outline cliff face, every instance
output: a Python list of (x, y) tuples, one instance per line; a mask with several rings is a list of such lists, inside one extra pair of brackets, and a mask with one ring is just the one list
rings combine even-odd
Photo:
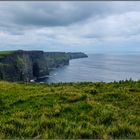
[(46, 62), (48, 66), (48, 69), (51, 70), (55, 68), (60, 67), (66, 65), (70, 64), (69, 63), (69, 56), (64, 52), (45, 52), (45, 56)]
[(11, 54), (5, 55), (7, 54), (1, 55), (0, 56), (0, 79), (4, 80), (13, 81), (29, 81), (29, 80), (42, 75), (42, 73), (47, 74), (48, 74), (48, 69), (46, 64), (45, 62), (42, 66), (43, 61), (44, 62), (43, 58), (43, 54), (45, 54), (41, 51), (17, 51)]
[(0, 54), (0, 80), (15, 81), (29, 81), (32, 79), (36, 79), (43, 76), (48, 75), (50, 70), (65, 65), (69, 64), (69, 60), (71, 59), (83, 57), (85, 56), (81, 54), (83, 53), (74, 53), (56, 52), (52, 52), (34, 51), (24, 51), (20, 50), (22, 51), (17, 51), (7, 54)]
[(30, 79), (37, 78), (40, 76), (44, 75), (42, 74), (49, 74), (47, 64), (45, 63), (43, 55), (44, 55), (44, 52), (42, 51), (17, 51), (11, 54), (5, 55), (7, 54), (1, 55), (0, 56), (0, 79), (4, 80), (13, 81), (29, 81)]
[(19, 53), (21, 54), (19, 54), (16, 52), (11, 54), (6, 55), (6, 54), (0, 56), (0, 79), (4, 80), (13, 81), (24, 80), (24, 76), (27, 77), (27, 75), (31, 75), (31, 71), (27, 70), (30, 69), (31, 69), (31, 64), (29, 58), (30, 57), (24, 54)]

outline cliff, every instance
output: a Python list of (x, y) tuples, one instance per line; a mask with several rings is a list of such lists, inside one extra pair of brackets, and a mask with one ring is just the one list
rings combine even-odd
[(46, 52), (44, 53), (47, 65), (49, 70), (53, 70), (52, 69), (66, 65), (70, 64), (69, 63), (69, 56), (64, 52)]
[(8, 54), (4, 54), (0, 55), (0, 79), (4, 80), (13, 81), (28, 81), (36, 77), (36, 78), (44, 74), (49, 74), (47, 64), (45, 62), (44, 56), (43, 58), (44, 52), (42, 51), (15, 51), (15, 52)]
[(87, 55), (81, 52), (75, 52), (71, 53), (73, 52), (68, 52), (67, 54), (69, 57), (69, 59), (73, 59), (82, 58), (89, 57)]
[(37, 79), (40, 77), (44, 76), (49, 75), (49, 71), (55, 68), (63, 66), (69, 64), (69, 60), (72, 59), (83, 57), (87, 57), (85, 54), (81, 53), (74, 53), (56, 52), (52, 52), (34, 51), (29, 51), (17, 50), (19, 51), (0, 52), (0, 80), (15, 81), (29, 81), (32, 79)]

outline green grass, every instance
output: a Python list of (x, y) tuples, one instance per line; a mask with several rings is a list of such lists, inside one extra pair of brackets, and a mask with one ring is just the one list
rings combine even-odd
[(109, 139), (114, 138), (123, 139), (127, 138), (136, 139), (140, 138), (140, 81), (134, 82), (136, 81), (124, 81), (109, 83), (102, 83), (104, 82), (95, 83), (89, 82), (79, 83), (49, 84), (40, 84), (18, 83), (0, 82), (0, 138), (51, 138), (55, 139), (60, 138), (79, 139), (92, 138), (101, 139), (99, 138)]
[(13, 50), (9, 50), (7, 51), (0, 51), (0, 55), (8, 55), (13, 53), (17, 51)]

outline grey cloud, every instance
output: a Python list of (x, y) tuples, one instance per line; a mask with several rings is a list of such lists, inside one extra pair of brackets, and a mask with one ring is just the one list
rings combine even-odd
[(59, 1), (61, 2), (9, 2), (8, 4), (4, 2), (1, 2), (0, 9), (0, 26), (3, 27), (5, 23), (7, 24), (7, 28), (15, 28), (14, 25), (17, 28), (20, 28), (20, 26), (25, 26), (25, 28), (28, 28), (28, 26), (33, 26), (33, 27), (37, 26), (41, 27), (48, 26), (53, 26), (51, 27), (58, 26), (67, 26), (75, 23), (84, 21), (90, 17), (94, 17), (96, 21), (96, 17), (101, 18), (110, 14), (123, 12), (126, 11), (132, 10), (136, 10), (140, 9), (138, 5), (137, 7), (136, 4), (132, 2), (127, 4), (123, 2), (72, 2), (63, 2)]
[(85, 20), (91, 17), (98, 15), (103, 15), (108, 12), (108, 8), (107, 4), (100, 4), (96, 2), (45, 2), (0, 2), (0, 31), (9, 32), (9, 34), (18, 35), (24, 34), (24, 32), (32, 28), (53, 27), (59, 27), (57, 26), (63, 27), (71, 25), (77, 23), (81, 22), (85, 22)]
[[(11, 6), (4, 8), (3, 6), (3, 11), (0, 12), (4, 12), (2, 14), (6, 13), (10, 14), (10, 22), (19, 25), (23, 25), (28, 26), (26, 25), (39, 26), (50, 26), (63, 25), (73, 22), (70, 20), (75, 20), (71, 17), (70, 19), (70, 15), (69, 15), (64, 11), (66, 10), (61, 9), (59, 4), (57, 8), (56, 4), (42, 4), (42, 7), (41, 4), (34, 4), (26, 3), (28, 4), (10, 5)], [(2, 17), (4, 21), (5, 20), (8, 21), (7, 18), (8, 17)]]
[[(88, 3), (82, 2), (46, 2), (42, 3), (44, 2), (18, 3), (18, 1), (15, 5), (13, 4), (7, 6), (3, 5), (5, 4), (1, 5), (1, 9), (0, 13), (2, 20), (11, 22), (18, 25), (28, 26), (26, 25), (39, 26), (65, 26), (81, 21), (85, 20), (90, 17), (94, 15), (97, 15), (106, 13), (108, 11), (107, 8), (107, 4), (100, 4), (96, 2), (86, 2)], [(5, 16), (2, 15), (4, 14)]]

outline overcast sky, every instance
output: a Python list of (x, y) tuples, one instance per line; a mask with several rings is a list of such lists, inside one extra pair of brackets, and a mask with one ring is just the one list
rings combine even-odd
[(60, 2), (62, 1), (44, 2), (17, 2), (7, 2), (1, 1), (0, 4), (0, 50), (13, 50), (18, 49), (33, 50), (56, 51), (81, 51), (93, 53), (125, 52), (129, 52), (131, 53), (135, 52), (140, 53), (140, 2), (138, 1), (133, 2), (127, 1), (104, 1), (97, 2), (93, 1), (91, 2), (81, 1), (74, 2), (70, 1)]

